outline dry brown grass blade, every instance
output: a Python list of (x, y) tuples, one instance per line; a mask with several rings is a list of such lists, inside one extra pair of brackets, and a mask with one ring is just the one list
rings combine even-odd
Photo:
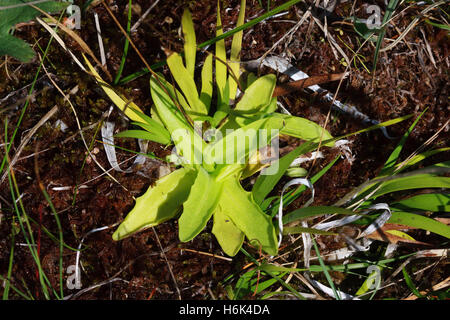
[(110, 73), (108, 71), (105, 66), (103, 66), (83, 39), (76, 33), (62, 24), (46, 12), (41, 9), (40, 8), (30, 4), (30, 6), (37, 10), (47, 17), (53, 23), (54, 23), (76, 41), (84, 52), (91, 56), (95, 62), (105, 73), (109, 80), (110, 81), (112, 81), (112, 77)]
[(388, 231), (393, 230), (416, 229), (410, 227), (394, 224), (385, 224), (384, 226), (378, 229), (372, 233), (366, 236), (366, 238), (397, 244), (398, 242), (402, 242), (407, 243), (420, 245), (431, 246), (429, 243), (427, 243), (415, 240), (407, 239), (388, 232)]
[(382, 241), (394, 244), (401, 242), (420, 245), (431, 246), (430, 244), (423, 242), (410, 240), (388, 233), (386, 233), (378, 230), (373, 233), (366, 236), (366, 238), (370, 238), (369, 239)]
[(230, 262), (234, 259), (218, 255), (212, 253), (195, 250), (186, 248), (175, 248), (178, 249), (181, 251), (184, 251), (194, 253), (211, 257), (219, 259)]
[(389, 223), (387, 223), (383, 225), (382, 230), (386, 231), (391, 230), (406, 230), (411, 229), (413, 230), (418, 228), (416, 228), (404, 225), (395, 224)]
[(334, 81), (340, 80), (346, 76), (346, 73), (341, 73), (337, 74), (329, 74), (323, 75), (313, 76), (303, 79), (279, 85), (276, 87), (272, 96), (276, 97), (288, 94), (311, 86), (329, 82)]

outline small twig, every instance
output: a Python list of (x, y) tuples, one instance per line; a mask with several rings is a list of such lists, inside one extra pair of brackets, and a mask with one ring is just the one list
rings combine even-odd
[(196, 250), (184, 248), (178, 248), (179, 250), (184, 251), (196, 253), (203, 255), (209, 256), (212, 257), (219, 259), (221, 259), (230, 262), (234, 259), (230, 258), (229, 258), (222, 256), (221, 256), (207, 252), (204, 252)]
[(334, 81), (340, 80), (346, 77), (346, 73), (340, 73), (338, 74), (330, 74), (314, 76), (311, 76), (307, 78), (278, 85), (275, 89), (273, 93), (272, 97), (275, 97), (288, 94), (311, 86), (329, 82)]

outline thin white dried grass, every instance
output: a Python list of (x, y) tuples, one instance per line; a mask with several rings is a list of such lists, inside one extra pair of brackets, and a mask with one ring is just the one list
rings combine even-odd
[(375, 210), (384, 210), (382, 214), (372, 223), (359, 235), (359, 239), (360, 238), (364, 237), (370, 234), (383, 227), (386, 222), (388, 221), (392, 214), (389, 205), (386, 203), (379, 203), (375, 205), (370, 207), (370, 209)]
[(102, 66), (106, 66), (106, 60), (104, 48), (103, 44), (103, 40), (101, 34), (101, 30), (98, 15), (95, 11), (94, 16), (95, 23), (98, 39), (99, 49), (100, 53), (101, 61)]
[(75, 270), (75, 279), (77, 283), (81, 283), (80, 266), (80, 262), (79, 264), (81, 253), (81, 248), (84, 242), (87, 237), (88, 236), (94, 233), (101, 231), (106, 230), (115, 226), (119, 224), (120, 223), (115, 223), (115, 224), (107, 226), (105, 226), (93, 229), (86, 233), (82, 238), (78, 246), (76, 255)]
[[(282, 238), (283, 226), (282, 218), (283, 214), (283, 195), (287, 188), (294, 185), (304, 185), (310, 189), (311, 189), (312, 195), (310, 199), (305, 203), (303, 207), (308, 207), (314, 200), (314, 195), (315, 193), (314, 188), (310, 180), (305, 178), (297, 178), (291, 180), (283, 186), (282, 192), (281, 192), (279, 208), (277, 218), (278, 216), (279, 234), (279, 241), (278, 246), (280, 246)], [(303, 227), (307, 227), (307, 224), (304, 220), (302, 223)], [(302, 235), (304, 234), (306, 233), (302, 233)]]
[(140, 154), (137, 154), (136, 158), (131, 166), (125, 170), (121, 169), (119, 165), (117, 160), (116, 151), (114, 143), (114, 133), (115, 123), (110, 121), (105, 121), (102, 126), (101, 131), (102, 139), (104, 146), (105, 152), (108, 160), (112, 168), (117, 171), (125, 173), (129, 173), (133, 172), (132, 167), (140, 164), (144, 164), (147, 159), (147, 157), (143, 154), (147, 152), (149, 142), (138, 138), (138, 142), (140, 150)]

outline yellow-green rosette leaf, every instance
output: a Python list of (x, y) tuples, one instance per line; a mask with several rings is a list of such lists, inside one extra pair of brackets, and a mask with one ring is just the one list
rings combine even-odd
[(189, 10), (185, 8), (182, 18), (182, 30), (184, 38), (184, 51), (186, 66), (188, 72), (193, 79), (194, 74), (196, 55), (196, 39), (194, 27), (191, 14)]
[[(227, 61), (225, 45), (224, 39), (223, 39), (216, 42), (216, 49), (215, 69), (216, 81), (218, 93), (218, 105), (223, 103), (228, 104), (229, 94), (229, 89), (227, 95), (225, 88), (227, 84), (227, 66), (224, 64), (228, 62)], [(221, 17), (220, 12), (220, 4), (218, 0), (217, 5), (217, 13), (216, 32), (216, 36), (221, 36), (223, 33)]]
[(207, 171), (200, 167), (197, 171), (197, 176), (193, 185), (190, 191), (189, 197), (183, 205), (183, 212), (178, 221), (179, 225), (179, 237), (182, 242), (186, 242), (191, 240), (205, 228), (206, 224), (211, 217), (216, 207), (222, 191), (222, 184), (215, 181), (215, 180)]
[(174, 78), (187, 100), (192, 111), (197, 113), (200, 115), (207, 115), (207, 109), (200, 99), (198, 93), (194, 78), (190, 73), (185, 67), (182, 60), (181, 56), (177, 53), (172, 53), (166, 60), (169, 67)]
[(99, 84), (102, 88), (106, 94), (119, 109), (124, 112), (127, 117), (134, 121), (139, 122), (147, 122), (135, 112), (133, 110), (143, 113), (143, 111), (135, 104), (131, 101), (128, 101), (122, 97), (112, 88), (110, 84), (106, 83), (101, 77), (89, 61), (85, 56), (83, 56), (88, 67), (90, 71), (94, 76)]
[[(231, 50), (230, 57), (230, 65), (231, 73), (229, 77), (230, 87), (230, 98), (235, 100), (237, 89), (237, 81), (233, 78), (239, 79), (240, 75), (240, 55), (242, 44), (243, 31), (239, 31), (233, 35)], [(239, 27), (244, 24), (246, 4), (246, 0), (241, 0), (240, 10), (237, 22), (236, 27)]]
[(235, 111), (240, 111), (244, 114), (249, 114), (261, 111), (265, 107), (271, 103), (272, 99), (272, 95), (276, 85), (276, 76), (272, 74), (268, 74), (257, 79), (246, 89), (244, 94), (242, 98), (236, 105)]
[(229, 217), (223, 210), (220, 206), (217, 206), (216, 210), (215, 210), (213, 219), (214, 219), (212, 231), (225, 254), (231, 256), (235, 256), (241, 247), (243, 243), (245, 234), (238, 228), (236, 226)]
[(213, 58), (212, 54), (208, 54), (208, 55), (205, 60), (204, 63), (201, 74), (202, 82), (202, 86), (201, 90), (200, 99), (205, 106), (209, 113), (213, 91), (213, 77), (212, 62)]
[(180, 210), (183, 203), (188, 197), (192, 185), (196, 176), (194, 171), (181, 168), (162, 178), (156, 182), (155, 186), (150, 187), (144, 195), (136, 199), (136, 203), (134, 207), (117, 229), (113, 235), (113, 240), (120, 240), (134, 233), (159, 224), (165, 221), (175, 217)]
[[(333, 136), (326, 130), (319, 125), (314, 122), (304, 118), (278, 113), (272, 114), (285, 120), (285, 125), (279, 134), (282, 134), (308, 141), (319, 142), (322, 137), (322, 141), (333, 139)], [(324, 145), (331, 147), (335, 144), (331, 142)]]
[(251, 193), (244, 190), (236, 176), (234, 176), (224, 181), (223, 189), (219, 204), (221, 208), (231, 219), (235, 226), (243, 232), (251, 244), (271, 255), (276, 255), (278, 251), (277, 236), (271, 217), (264, 213), (258, 205), (254, 201)]

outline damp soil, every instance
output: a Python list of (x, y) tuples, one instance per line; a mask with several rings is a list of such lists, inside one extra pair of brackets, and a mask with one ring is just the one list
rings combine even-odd
[[(59, 218), (65, 245), (62, 261), (65, 270), (76, 262), (76, 248), (84, 237), (81, 255), (81, 287), (86, 288), (109, 279), (115, 281), (73, 297), (81, 299), (227, 299), (224, 279), (233, 274), (240, 274), (248, 262), (242, 253), (230, 260), (222, 259), (223, 253), (211, 233), (211, 225), (190, 243), (179, 243), (176, 219), (117, 242), (111, 238), (114, 227), (87, 235), (90, 230), (119, 223), (133, 207), (134, 197), (141, 196), (158, 177), (162, 161), (150, 160), (130, 173), (111, 171), (106, 175), (96, 162), (106, 169), (110, 169), (101, 141), (100, 126), (106, 116), (116, 124), (116, 132), (125, 130), (129, 124), (115, 108), (108, 116), (111, 103), (91, 77), (80, 70), (67, 54), (55, 42), (50, 46), (46, 61), (46, 68), (60, 88), (67, 93), (77, 86), (77, 91), (70, 96), (76, 111), (76, 116), (42, 70), (10, 151), (9, 157), (14, 157), (23, 138), (53, 106), (58, 105), (57, 113), (40, 127), (22, 151), (13, 169), (24, 209), (32, 220), (31, 225), (42, 266), (53, 288), (59, 293), (59, 262), (58, 227), (50, 205), (40, 188), (44, 187)], [(339, 88), (338, 99), (351, 104), (372, 119), (383, 121), (428, 110), (411, 135), (402, 153), (403, 159), (420, 146), (444, 125), (450, 114), (448, 103), (449, 92), (448, 75), (449, 37), (438, 28), (423, 23), (408, 34), (405, 40), (392, 50), (381, 54), (375, 75), (369, 74), (359, 62)], [(190, 7), (199, 43), (214, 37), (216, 16), (215, 1), (180, 1), (160, 1), (132, 35), (132, 39), (150, 64), (164, 60), (164, 49), (182, 51), (179, 26), (184, 7)], [(387, 138), (377, 130), (349, 138), (353, 159), (342, 157), (315, 185), (315, 205), (331, 205), (356, 186), (377, 175), (399, 140)], [(13, 236), (15, 242), (11, 284), (39, 299), (43, 299), (37, 270), (14, 212), (14, 201), (7, 178), (0, 185), (0, 275), (7, 275)], [(287, 56), (294, 66), (310, 75), (345, 72), (345, 63), (333, 51), (319, 28), (308, 20), (287, 40), (281, 42), (270, 54)], [(5, 141), (9, 140), (21, 116), (24, 100), (40, 63), (36, 57), (30, 64), (21, 64), (11, 59), (0, 69), (0, 99), (17, 92), (2, 102), (1, 118), (9, 121), (0, 135), (1, 154), (3, 159)], [(262, 56), (298, 22), (308, 4), (300, 3), (280, 17), (265, 21), (244, 32), (242, 60), (256, 59)], [(108, 71), (114, 76), (119, 68), (125, 39), (103, 6), (96, 4), (83, 13), (81, 29), (78, 33), (94, 52), (99, 52), (93, 13), (98, 13), (106, 54)], [(324, 125), (331, 106), (319, 97), (305, 92), (295, 92), (279, 99), (291, 113)], [(116, 88), (146, 111), (151, 105), (147, 74)], [(355, 49), (361, 39), (350, 26), (337, 19), (329, 25), (329, 31), (350, 58), (353, 52), (342, 42)], [(327, 127), (334, 137), (365, 128), (361, 122), (331, 110)], [(41, 26), (31, 22), (16, 29), (16, 35), (45, 49), (50, 37)], [(237, 20), (239, 1), (223, 1), (222, 18), (225, 31), (231, 30)], [(446, 278), (448, 274), (442, 264), (425, 271), (423, 288), (428, 288)], [(306, 167), (314, 175), (338, 155), (338, 150), (323, 148), (324, 158)], [(130, 46), (123, 77), (143, 69), (144, 65)], [(127, 1), (108, 1), (110, 7), (122, 25), (126, 25)], [(408, 288), (400, 284), (379, 294), (375, 298), (402, 298), (408, 295)], [(344, 288), (354, 289), (363, 281), (356, 276), (331, 275)], [(247, 1), (247, 19), (254, 18), (265, 12), (258, 1)], [(414, 236), (437, 247), (445, 243), (443, 238), (430, 236), (420, 231), (414, 231)], [(150, 6), (146, 0), (133, 1), (133, 23)], [(133, 163), (132, 153), (117, 149), (118, 161), (124, 169)], [(413, 120), (387, 128), (391, 136), (400, 138)], [(369, 45), (360, 52), (368, 69), (372, 67), (374, 45)], [(333, 17), (348, 17), (351, 9), (347, 3), (337, 4)], [(138, 142), (128, 139), (116, 139), (116, 145), (132, 150), (139, 150)], [(288, 211), (301, 207), (311, 196), (308, 191), (287, 207)], [(432, 145), (443, 147), (448, 146), (448, 125)], [(156, 143), (149, 143), (149, 151), (162, 158), (169, 152)], [(339, 247), (339, 243), (324, 237), (321, 246), (325, 253)], [(68, 36), (62, 35), (67, 45), (79, 57), (82, 50)], [(424, 165), (448, 160), (448, 154), (439, 154), (426, 160)], [(83, 135), (95, 159), (88, 155), (78, 131), (77, 120), (83, 129)], [(301, 253), (294, 250), (284, 258), (290, 262), (299, 260)], [(338, 82), (321, 85), (332, 93), (338, 89)], [(410, 19), (399, 19), (396, 26), (403, 31)], [(410, 253), (418, 247), (400, 246), (399, 253)], [(284, 177), (272, 194), (280, 194), (282, 185), (289, 180)], [(414, 8), (406, 12), (405, 17), (415, 16), (421, 8)], [(256, 257), (260, 253), (245, 243), (244, 247)], [(395, 30), (388, 29), (387, 37), (395, 39), (398, 35)], [(426, 52), (427, 42), (433, 54), (435, 65)], [(77, 290), (64, 288), (65, 295), (76, 294)], [(386, 244), (378, 241), (374, 253)], [(273, 8), (284, 1), (270, 1)], [(61, 121), (68, 127), (63, 131), (57, 120)], [(10, 299), (22, 298), (11, 291)], [(293, 282), (302, 288), (303, 284), (295, 278)], [(356, 1), (356, 7), (363, 7), (363, 1)], [(279, 75), (280, 83), (288, 80)], [(70, 274), (64, 273), (64, 284)], [(292, 145), (290, 140), (281, 143)]]

